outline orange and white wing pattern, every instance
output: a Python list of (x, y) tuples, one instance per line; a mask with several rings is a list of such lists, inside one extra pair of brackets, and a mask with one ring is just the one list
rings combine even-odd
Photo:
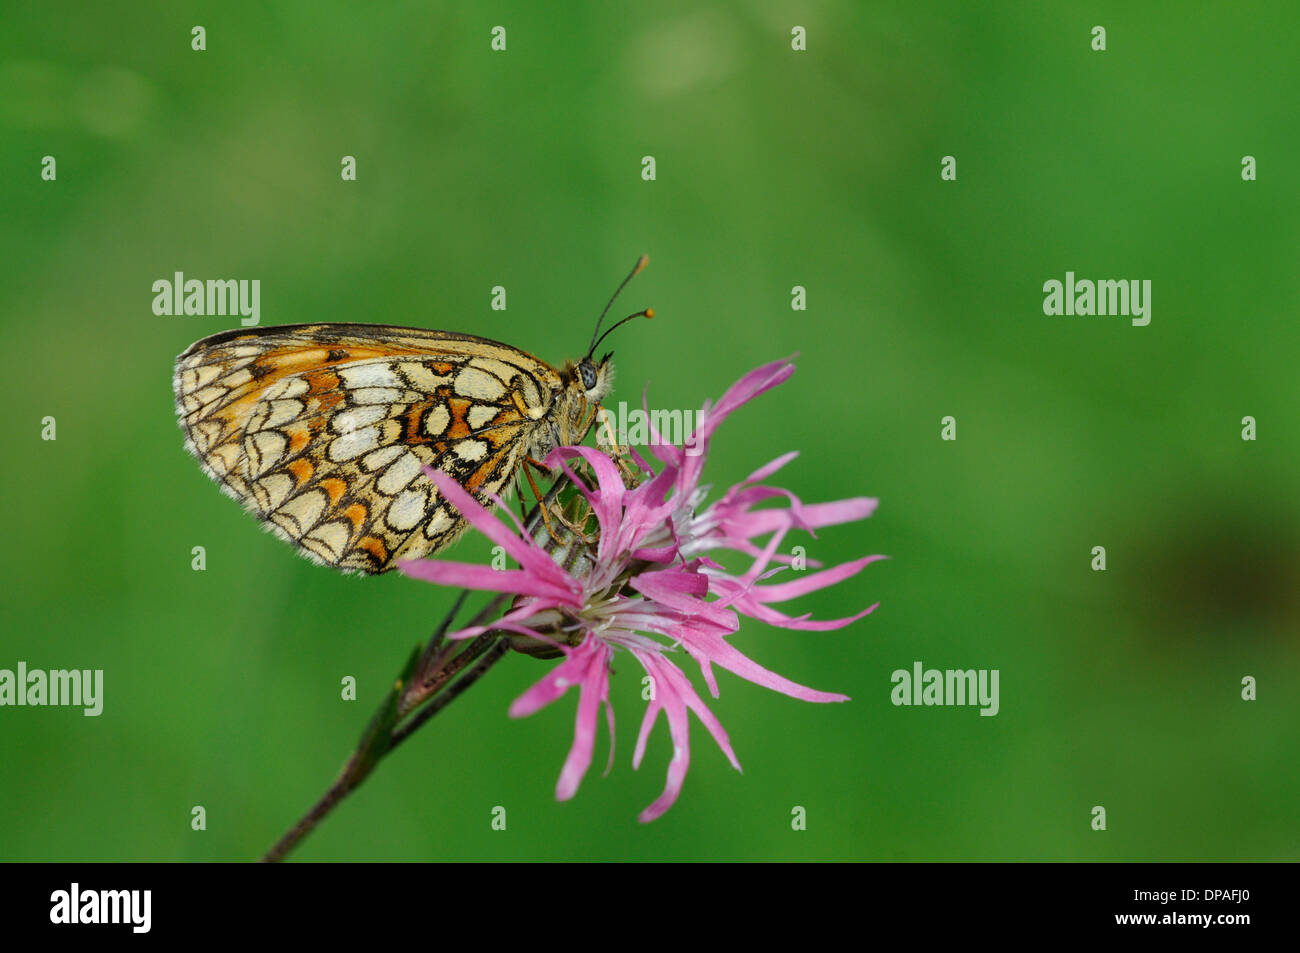
[(488, 505), (490, 493), (507, 493), (515, 472), (535, 446), (548, 444), (561, 377), (553, 367), (514, 347), (467, 335), (379, 325), (318, 324), (230, 330), (198, 341), (177, 359), (174, 380), (176, 406), (188, 448), (223, 489), (311, 559), (349, 572), (380, 573), (394, 568), (398, 559), (417, 558), (446, 546), (466, 525), (460, 513), (443, 501), (422, 470), (425, 465), (445, 471)]

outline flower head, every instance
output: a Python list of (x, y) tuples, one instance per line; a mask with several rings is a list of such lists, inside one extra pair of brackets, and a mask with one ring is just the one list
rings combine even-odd
[[(557, 784), (556, 797), (572, 798), (592, 761), (601, 705), (605, 707), (613, 757), (613, 715), (608, 696), (610, 664), (618, 651), (632, 655), (650, 678), (651, 693), (633, 755), (633, 767), (640, 765), (651, 730), (662, 710), (666, 718), (673, 748), (663, 793), (639, 815), (643, 822), (660, 817), (678, 798), (690, 760), (688, 713), (694, 712), (735, 768), (740, 767), (727, 734), (673, 658), (679, 649), (695, 660), (714, 699), (719, 697), (714, 665), (762, 686), (810, 702), (846, 701), (848, 696), (809, 689), (764, 668), (729, 643), (743, 614), (783, 628), (825, 630), (843, 627), (872, 611), (875, 605), (844, 619), (821, 621), (785, 615), (771, 606), (847, 579), (881, 556), (869, 556), (787, 582), (766, 582), (789, 567), (778, 551), (790, 529), (809, 530), (870, 516), (877, 501), (863, 498), (808, 506), (791, 493), (762, 483), (796, 455), (785, 455), (760, 468), (709, 505), (700, 479), (712, 434), (731, 412), (791, 376), (793, 364), (778, 361), (748, 373), (702, 414), (700, 423), (682, 447), (659, 442), (651, 446), (659, 468), (632, 454), (645, 478), (628, 482), (610, 457), (590, 447), (557, 447), (545, 462), (562, 470), (583, 499), (595, 535), (588, 546), (578, 529), (561, 543), (564, 558), (518, 526), (512, 531), (445, 473), (427, 471), (445, 499), (522, 567), (512, 571), (438, 560), (410, 560), (400, 567), (406, 575), (431, 582), (516, 594), (513, 605), (500, 620), (451, 634), (464, 639), (493, 629), (508, 632), (519, 650), (563, 655), (563, 660), (512, 704), (509, 714), (519, 718), (552, 703), (576, 685), (579, 689), (574, 739)], [(744, 572), (730, 573), (709, 555), (726, 549), (751, 560)], [(755, 509), (768, 500), (785, 501), (787, 507)], [(584, 478), (573, 466), (580, 463), (591, 476)]]

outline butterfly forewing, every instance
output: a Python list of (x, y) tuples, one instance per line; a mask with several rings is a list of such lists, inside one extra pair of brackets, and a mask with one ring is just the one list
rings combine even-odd
[(485, 502), (505, 492), (531, 446), (552, 426), (552, 409), (563, 382), (555, 369), (525, 352), (490, 340), (460, 334), (376, 325), (339, 324), (290, 326), (225, 332), (197, 342), (178, 358), (174, 383), (178, 414), (190, 449), (211, 477), (280, 535), (314, 560), (345, 570), (379, 573), (393, 568), (397, 559), (420, 557), (447, 545), (465, 526), (462, 516), (442, 500), (421, 468), (442, 469)]

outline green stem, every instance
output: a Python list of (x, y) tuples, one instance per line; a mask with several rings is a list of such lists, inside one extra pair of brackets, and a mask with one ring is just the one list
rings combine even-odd
[[(463, 693), (508, 652), (509, 638), (491, 629), (466, 643), (445, 644), (445, 635), (468, 595), (467, 589), (460, 594), (452, 608), (418, 656), (411, 661), (370, 722), (359, 744), (327, 791), (261, 859), (270, 864), (284, 859), (345, 797), (358, 787), (388, 753)], [(557, 482), (523, 520), (527, 531), (535, 535), (541, 524), (541, 509), (557, 497), (563, 484)], [(466, 627), (482, 625), (508, 604), (511, 594), (497, 595), (467, 623)]]

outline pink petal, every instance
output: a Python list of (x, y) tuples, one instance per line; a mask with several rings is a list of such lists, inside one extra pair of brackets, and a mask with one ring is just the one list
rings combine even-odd
[(767, 464), (759, 468), (749, 475), (743, 482), (744, 484), (755, 483), (764, 479), (783, 468), (787, 464), (798, 456), (798, 451), (791, 451), (776, 458)]
[(813, 591), (828, 587), (855, 575), (871, 563), (887, 558), (882, 555), (872, 555), (819, 572), (808, 574), (785, 583), (754, 587), (753, 591), (757, 600), (764, 603), (782, 602)]
[(658, 659), (651, 660), (651, 653), (641, 653), (643, 663), (656, 679), (656, 699), (663, 709), (668, 720), (673, 747), (673, 752), (668, 765), (665, 788), (662, 794), (637, 817), (640, 822), (647, 823), (658, 818), (670, 808), (679, 795), (690, 763), (689, 730), (687, 710), (683, 701), (677, 694), (669, 678), (664, 677), (657, 664)]
[(532, 626), (528, 626), (521, 624), (546, 609), (558, 607), (544, 600), (532, 599), (521, 605), (512, 609), (499, 619), (487, 624), (473, 626), (449, 633), (444, 637), (450, 640), (461, 640), (474, 637), (490, 631), (501, 630), (513, 632), (540, 641), (549, 643), (563, 649), (560, 645), (547, 637)]
[(608, 691), (606, 686), (604, 698), (608, 732), (610, 741), (610, 748), (606, 766), (604, 771), (601, 777), (608, 776), (613, 767), (615, 756), (615, 722), (613, 709), (608, 700)]
[(578, 603), (577, 594), (582, 589), (578, 581), (556, 564), (553, 558), (528, 538), (511, 532), (451, 477), (439, 471), (426, 467), (425, 472), (438, 489), (443, 498), (453, 506), (469, 523), (502, 548), (523, 567), (522, 571), (532, 573), (539, 584), (548, 582), (552, 588), (552, 594), (569, 593), (572, 602)]
[(735, 769), (739, 771), (741, 768), (730, 743), (728, 735), (712, 712), (699, 697), (687, 678), (678, 667), (668, 660), (662, 658), (658, 661), (660, 670), (673, 681), (678, 695), (685, 703), (690, 710), (694, 711)]
[(744, 375), (723, 394), (710, 415), (715, 421), (715, 425), (736, 409), (760, 395), (787, 380), (794, 372), (796, 366), (788, 360), (778, 360), (758, 367)]
[(803, 520), (810, 526), (817, 527), (835, 525), (870, 517), (878, 506), (878, 498), (860, 497), (831, 502), (814, 504), (803, 504), (802, 509)]
[(514, 701), (509, 708), (509, 716), (517, 718), (529, 715), (550, 704), (565, 694), (569, 688), (581, 684), (586, 673), (589, 660), (586, 655), (578, 655), (575, 649), (564, 647), (566, 658)]
[(435, 560), (416, 559), (399, 561), (398, 569), (408, 577), (441, 585), (485, 591), (508, 592), (528, 596), (553, 597), (563, 595), (567, 604), (577, 603), (568, 589), (560, 589), (551, 581), (539, 579), (535, 573), (527, 570), (497, 570), (488, 566)]
[(762, 573), (766, 571), (772, 557), (783, 541), (788, 529), (784, 527), (780, 527), (773, 534), (751, 566), (741, 578), (741, 582), (750, 583), (757, 579)]
[(675, 498), (669, 498), (668, 494), (674, 483), (675, 475), (670, 467), (628, 493), (625, 499), (625, 511), (619, 537), (619, 552), (633, 548), (650, 531), (654, 530), (668, 518), (677, 506)]
[(678, 545), (670, 544), (662, 547), (634, 550), (631, 554), (634, 559), (657, 563), (670, 563), (679, 551)]
[(762, 667), (725, 641), (722, 637), (709, 630), (701, 628), (693, 628), (684, 631), (679, 637), (682, 644), (693, 657), (704, 658), (751, 682), (801, 700), (813, 702), (849, 701), (848, 696), (814, 690), (793, 682)]
[[(588, 501), (599, 522), (601, 541), (616, 533), (622, 508), (622, 500), (624, 488), (621, 477), (612, 461), (604, 454), (592, 448), (577, 446), (556, 447), (548, 456), (546, 462), (549, 467), (559, 464), (563, 471)], [(565, 461), (575, 457), (583, 458), (592, 467), (597, 479), (597, 490), (590, 488), (574, 474)]]
[(581, 679), (581, 691), (575, 719), (574, 740), (557, 782), (556, 800), (568, 800), (575, 794), (592, 760), (600, 703), (607, 700), (609, 646), (593, 635), (589, 635), (574, 655), (586, 655), (587, 665)]
[[(558, 447), (548, 456), (548, 462), (556, 460), (590, 503), (600, 525), (598, 560), (608, 563), (627, 554), (646, 533), (658, 527), (673, 509), (675, 504), (664, 499), (673, 482), (673, 474), (669, 468), (631, 491), (626, 491), (621, 473), (607, 455), (596, 449), (582, 446)], [(597, 479), (597, 489), (592, 491), (579, 481), (562, 461), (580, 456), (592, 467)], [(659, 561), (667, 561), (672, 557), (665, 553)]]
[[(730, 490), (712, 509), (721, 521), (720, 526), (726, 535), (751, 539), (782, 526), (793, 526), (810, 531), (824, 526), (835, 525), (871, 516), (879, 501), (873, 498), (856, 498), (820, 504), (805, 504), (787, 490), (763, 486), (737, 486)], [(750, 509), (754, 504), (774, 497), (785, 497), (790, 503), (789, 509)]]
[(879, 606), (879, 601), (851, 616), (832, 620), (811, 620), (808, 614), (800, 617), (789, 617), (765, 605), (743, 598), (731, 604), (735, 609), (742, 614), (767, 624), (793, 630), (806, 631), (830, 631), (846, 627), (871, 613)]
[[(638, 736), (633, 755), (632, 763), (634, 770), (639, 768), (646, 749), (647, 740), (662, 706), (657, 699), (658, 687), (656, 680), (656, 697), (649, 701), (638, 732)], [(646, 671), (650, 673), (650, 668), (646, 665)], [(644, 659), (642, 665), (645, 666)]]
[[(632, 580), (636, 588), (650, 598), (669, 597), (681, 594), (701, 599), (707, 595), (709, 590), (709, 578), (701, 572), (690, 571), (680, 566), (666, 569), (643, 571)], [(678, 605), (692, 606), (693, 602), (685, 601)]]
[(734, 631), (738, 624), (734, 613), (725, 607), (705, 600), (703, 596), (708, 592), (709, 580), (701, 574), (683, 571), (680, 566), (672, 569), (646, 571), (633, 578), (629, 583), (633, 588), (662, 606), (675, 610), (690, 619), (700, 619), (722, 627), (729, 631)]

